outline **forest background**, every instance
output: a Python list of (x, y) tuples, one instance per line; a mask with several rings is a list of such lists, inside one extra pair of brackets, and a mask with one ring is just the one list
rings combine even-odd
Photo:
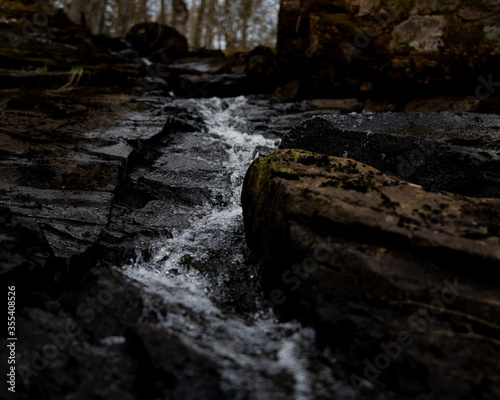
[(134, 25), (141, 22), (153, 21), (168, 25), (173, 27), (186, 36), (191, 48), (221, 49), (231, 51), (252, 49), (258, 45), (275, 47), (279, 4), (279, 0), (55, 0), (54, 5), (64, 8), (75, 23), (85, 23), (91, 30), (93, 34), (105, 34), (124, 37), (129, 29)]

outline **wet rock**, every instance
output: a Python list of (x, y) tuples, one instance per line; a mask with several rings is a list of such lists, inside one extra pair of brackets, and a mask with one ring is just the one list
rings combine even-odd
[(233, 97), (258, 92), (255, 87), (251, 87), (251, 80), (245, 75), (226, 74), (214, 75), (204, 74), (202, 75), (183, 75), (179, 76), (177, 85), (174, 89), (176, 95), (183, 97), (198, 98), (223, 97)]
[[(205, 148), (194, 149), (181, 152), (177, 154), (166, 154), (157, 159), (155, 169), (142, 177), (140, 182), (155, 194), (170, 197), (193, 204), (202, 204), (207, 201), (220, 201), (229, 195), (230, 172), (224, 167), (224, 162), (228, 157), (223, 147), (215, 145), (218, 150), (211, 147), (209, 151)], [(216, 154), (209, 155), (210, 150)]]
[(81, 329), (95, 341), (101, 342), (110, 337), (123, 337), (128, 329), (139, 321), (143, 314), (144, 308), (139, 289), (117, 269), (109, 266), (105, 266), (101, 268), (92, 268), (65, 297), (62, 303), (65, 309), (73, 314)]
[(146, 398), (155, 398), (160, 395), (173, 399), (194, 399), (202, 397), (206, 399), (226, 399), (233, 398), (223, 392), (220, 386), (221, 378), (215, 367), (206, 359), (184, 344), (176, 337), (157, 327), (141, 324), (136, 326), (128, 333), (127, 340), (130, 344), (131, 350), (142, 362), (144, 368), (137, 377), (136, 383)]
[(196, 75), (209, 74), (226, 73), (230, 72), (230, 68), (226, 68), (228, 60), (222, 53), (222, 57), (217, 55), (212, 58), (190, 56), (173, 61), (168, 63), (168, 70), (176, 76), (185, 75)]
[(90, 38), (93, 44), (98, 47), (103, 48), (107, 50), (112, 53), (117, 53), (130, 50), (132, 45), (123, 38), (112, 37), (105, 34), (100, 34), (98, 35), (91, 35)]
[(129, 164), (133, 155), (134, 148), (128, 144), (125, 140), (120, 138), (114, 143), (104, 143), (101, 147), (98, 144), (82, 146), (91, 154), (96, 155), (103, 159), (116, 160), (118, 161), (126, 168)]
[[(462, 96), (442, 95), (438, 95), (430, 98), (420, 98), (416, 97), (410, 100), (404, 107), (402, 111), (407, 112), (441, 111), (470, 112), (484, 112), (479, 109), (480, 105), (479, 99), (475, 98), (465, 98)], [(364, 110), (369, 111), (377, 111), (368, 109), (365, 102)], [(499, 114), (494, 112), (489, 112), (493, 114)]]
[(170, 90), (170, 87), (164, 78), (158, 77), (147, 76), (143, 78), (143, 84), (145, 88), (150, 89), (155, 92), (160, 93), (167, 95)]
[(206, 127), (202, 119), (194, 118), (191, 115), (189, 118), (185, 118), (181, 115), (177, 114), (180, 116), (172, 116), (168, 117), (164, 127), (161, 133), (167, 136), (172, 133), (187, 132), (201, 132), (205, 131)]
[[(127, 350), (125, 331), (131, 324), (136, 323), (141, 311), (137, 293), (133, 291), (116, 271), (112, 273), (103, 269), (94, 269), (89, 274), (83, 284), (72, 293), (61, 297), (56, 301), (44, 293), (32, 294), (31, 304), (23, 308), (18, 308), (16, 315), (17, 341), (16, 351), (19, 358), (15, 365), (18, 375), (16, 392), (30, 397), (43, 398), (49, 393), (52, 399), (76, 398), (80, 399), (104, 396), (111, 399), (137, 399), (134, 381), (140, 367)], [(21, 281), (17, 281), (17, 287), (21, 289)]]
[(175, 87), (176, 80), (180, 75), (227, 74), (232, 74), (241, 75), (245, 73), (246, 63), (244, 54), (237, 53), (225, 55), (221, 50), (201, 50), (192, 52), (183, 57), (175, 59), (152, 59), (153, 62), (156, 61), (164, 65), (169, 74), (169, 82)]
[(349, 99), (315, 99), (311, 101), (312, 105), (318, 108), (321, 113), (329, 114), (330, 113), (335, 114), (340, 113), (342, 114), (356, 112), (362, 112), (363, 104), (354, 98)]
[[(350, 372), (349, 383), (357, 394), (380, 393), (380, 388), (391, 388), (402, 397), (418, 395), (423, 398), (469, 396), (479, 393), (486, 399), (498, 396), (498, 357), (499, 329), (498, 297), (491, 280), (500, 259), (500, 199), (477, 199), (436, 191), (428, 191), (419, 186), (390, 177), (371, 167), (352, 160), (298, 150), (286, 149), (255, 161), (246, 175), (242, 198), (247, 241), (255, 256), (263, 263), (263, 276), (268, 305), (278, 311), (283, 318), (296, 318), (316, 328), (319, 346), (335, 349), (340, 364)], [(481, 371), (486, 375), (470, 375), (470, 369)]]
[(112, 191), (116, 188), (119, 178), (120, 164), (116, 162), (104, 162), (95, 159), (93, 163), (77, 162), (73, 159), (61, 159), (47, 164), (17, 165), (3, 162), (2, 169), (7, 172), (0, 183), (0, 203), (19, 214), (31, 217), (41, 224), (56, 254), (67, 259), (70, 265), (74, 255), (87, 253), (97, 239), (100, 231), (107, 223), (113, 197)]
[(302, 83), (302, 79), (298, 79), (291, 82), (289, 82), (284, 85), (278, 87), (274, 90), (273, 95), (282, 101), (293, 101), (299, 97), (300, 89)]
[(245, 61), (247, 65), (246, 69), (246, 73), (252, 75), (269, 76), (273, 75), (276, 71), (277, 66), (276, 61), (276, 57), (274, 52), (271, 48), (264, 46), (258, 46), (247, 54)]
[[(187, 54), (188, 50), (187, 41), (185, 37), (173, 28), (166, 25), (162, 25), (158, 23), (148, 22), (143, 22), (132, 27), (126, 35), (126, 40), (130, 42), (135, 50), (142, 56), (147, 57), (158, 51), (164, 52), (168, 57), (173, 58), (180, 57)], [(159, 58), (163, 60), (164, 57)]]
[(450, 112), (440, 113), (425, 112), (421, 113), (394, 113), (328, 116), (314, 117), (292, 129), (281, 143), (280, 148), (297, 148), (340, 157), (348, 157), (375, 167), (387, 173), (432, 189), (445, 190), (470, 196), (485, 197), (500, 197), (500, 178), (498, 174), (500, 163), (499, 143), (500, 137), (496, 128), (500, 120), (495, 116), (455, 113)]
[(67, 272), (62, 263), (57, 260), (44, 234), (38, 225), (33, 219), (25, 218), (16, 215), (6, 208), (0, 208), (0, 235), (1, 239), (0, 254), (0, 274), (2, 281), (5, 285), (14, 285), (19, 282), (24, 282), (23, 287), (18, 289), (24, 294), (30, 290), (44, 290), (51, 291), (62, 278), (66, 277)]
[[(114, 116), (124, 99), (119, 96), (97, 96), (92, 93), (51, 94), (45, 98), (39, 93), (30, 97), (12, 96), (1, 113), (3, 124), (2, 140), (3, 148), (0, 154), (0, 203), (17, 214), (29, 217), (40, 225), (55, 255), (66, 262), (72, 280), (94, 264), (100, 255), (96, 242), (108, 222), (115, 191), (122, 180), (132, 158), (133, 148), (124, 140), (123, 136), (92, 133), (92, 129), (100, 130), (99, 125), (110, 124), (109, 117)], [(88, 134), (81, 133), (88, 130)]]

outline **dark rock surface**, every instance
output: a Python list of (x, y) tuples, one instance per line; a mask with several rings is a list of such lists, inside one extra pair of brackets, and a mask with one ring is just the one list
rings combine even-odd
[[(16, 350), (18, 356), (16, 396), (10, 398), (66, 398), (70, 396), (79, 399), (98, 397), (133, 399), (138, 388), (133, 386), (140, 366), (127, 350), (128, 345), (124, 339), (124, 327), (133, 322), (136, 323), (141, 311), (138, 299), (139, 293), (126, 288), (126, 283), (116, 270), (113, 274), (106, 270), (94, 269), (87, 277), (85, 282), (70, 295), (56, 300), (39, 291), (23, 298), (29, 305), (16, 311), (16, 329), (18, 340)], [(23, 285), (18, 281), (16, 287), (18, 291)]]
[(215, 75), (202, 74), (204, 75), (182, 75), (178, 78), (176, 90), (176, 94), (182, 97), (206, 98), (215, 97), (233, 97), (246, 94), (255, 93), (254, 81), (246, 75), (227, 74)]
[(39, 226), (33, 220), (17, 216), (5, 208), (0, 208), (0, 235), (1, 239), (0, 258), (0, 277), (4, 285), (12, 285), (28, 276), (31, 277), (23, 289), (23, 295), (32, 290), (45, 290), (49, 292), (55, 287), (59, 280), (66, 278), (64, 268), (56, 259), (53, 251)]
[(166, 25), (162, 25), (158, 23), (148, 22), (143, 22), (132, 27), (126, 35), (126, 40), (130, 42), (132, 46), (141, 56), (148, 57), (152, 56), (156, 52), (163, 52), (167, 57), (176, 58), (184, 56), (188, 53), (188, 46), (186, 38), (175, 29)]
[(145, 325), (137, 325), (128, 334), (127, 339), (135, 349), (136, 356), (144, 362), (144, 370), (137, 375), (136, 384), (138, 388), (146, 388), (141, 394), (145, 397), (154, 398), (167, 394), (168, 398), (179, 399), (195, 399), (202, 395), (204, 399), (231, 399), (232, 395), (224, 393), (220, 387), (221, 378), (214, 366), (202, 356), (198, 355), (191, 349), (182, 344), (176, 337), (170, 336), (160, 329)]
[(375, 167), (386, 173), (432, 189), (445, 190), (466, 195), (480, 197), (500, 197), (500, 120), (497, 116), (466, 113), (443, 112), (445, 113), (424, 112), (420, 113), (405, 113), (357, 114), (314, 117), (293, 128), (283, 139), (280, 148), (298, 148), (339, 157), (348, 157)]
[[(127, 167), (127, 158), (132, 150), (119, 137), (114, 141), (96, 140), (93, 146), (84, 138), (80, 137), (82, 131), (111, 123), (109, 119), (118, 116), (118, 110), (126, 99), (121, 96), (87, 94), (51, 94), (48, 99), (39, 94), (28, 99), (11, 92), (1, 113), (2, 128), (0, 133), (3, 145), (0, 155), (0, 204), (19, 214), (33, 218), (41, 225), (57, 256), (66, 259), (67, 264), (78, 269), (80, 265), (98, 257), (94, 245), (107, 222), (113, 198), (113, 194)], [(80, 254), (81, 259), (73, 259)]]
[(247, 172), (242, 198), (247, 240), (251, 249), (264, 265), (264, 282), (268, 303), (285, 318), (296, 318), (318, 329), (318, 345), (333, 348), (339, 356), (338, 363), (351, 372), (348, 379), (358, 394), (368, 395), (388, 388), (396, 391), (400, 397), (439, 398), (494, 398), (498, 396), (499, 325), (498, 294), (492, 280), (500, 261), (500, 200), (471, 198), (427, 189), (390, 177), (371, 167), (352, 160), (299, 150), (285, 149), (255, 161)]

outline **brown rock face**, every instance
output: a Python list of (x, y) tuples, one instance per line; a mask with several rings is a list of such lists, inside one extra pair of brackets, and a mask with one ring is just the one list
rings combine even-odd
[(282, 0), (279, 18), (278, 37), (278, 55), (290, 82), (300, 76), (308, 78), (302, 89), (304, 94), (327, 94), (333, 90), (339, 91), (346, 88), (359, 88), (371, 82), (379, 83), (374, 88), (381, 90), (398, 89), (401, 81), (414, 82), (420, 85), (445, 81), (471, 79), (477, 77), (479, 67), (485, 67), (486, 72), (493, 72), (500, 41), (500, 4), (495, 1), (472, 2), (459, 0), (442, 2), (433, 1), (375, 0), (359, 0), (355, 1), (335, 0), (324, 1), (310, 0), (300, 1)]
[(242, 198), (247, 241), (254, 254), (264, 262), (264, 276), (268, 302), (286, 318), (296, 318), (317, 328), (319, 344), (338, 349), (342, 363), (351, 371), (350, 382), (357, 393), (362, 392), (366, 381), (391, 388), (404, 396), (423, 390), (448, 396), (471, 394), (478, 389), (486, 399), (498, 394), (498, 385), (482, 385), (482, 378), (468, 373), (467, 368), (483, 370), (491, 381), (498, 382), (499, 337), (499, 297), (492, 279), (500, 263), (500, 201), (496, 199), (476, 199), (438, 191), (426, 191), (422, 187), (390, 177), (373, 168), (350, 159), (338, 158), (300, 150), (286, 149), (255, 161), (247, 173)]

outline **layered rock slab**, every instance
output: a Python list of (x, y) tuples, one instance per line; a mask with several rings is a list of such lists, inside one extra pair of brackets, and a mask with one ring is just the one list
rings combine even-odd
[(337, 348), (339, 361), (352, 373), (347, 378), (356, 392), (385, 386), (406, 395), (428, 392), (426, 396), (471, 394), (479, 390), (484, 399), (497, 396), (499, 377), (497, 357), (500, 342), (499, 297), (492, 277), (500, 262), (500, 201), (495, 199), (477, 199), (444, 192), (426, 190), (419, 186), (390, 177), (371, 167), (352, 160), (298, 150), (286, 149), (255, 161), (247, 172), (242, 197), (247, 242), (255, 256), (263, 262), (264, 283), (269, 304), (285, 318), (296, 318), (317, 329), (319, 345)]

